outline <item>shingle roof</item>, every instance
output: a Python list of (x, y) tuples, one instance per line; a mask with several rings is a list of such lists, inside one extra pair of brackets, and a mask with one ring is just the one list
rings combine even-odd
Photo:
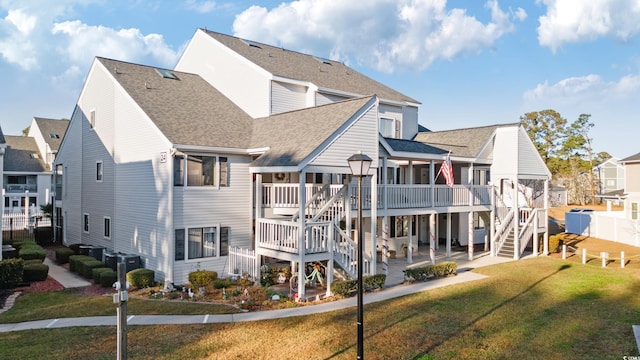
[(384, 138), (389, 145), (394, 151), (407, 152), (419, 153), (430, 154), (444, 154), (448, 153), (448, 150), (426, 144), (425, 143), (411, 140), (396, 139), (390, 138)]
[(342, 125), (369, 101), (372, 97), (363, 97), (330, 104), (273, 115), (266, 118), (256, 119), (254, 123), (252, 143), (252, 148), (269, 147), (268, 151), (253, 162), (252, 166), (294, 166), (298, 164), (308, 156)]
[(469, 128), (441, 131), (420, 132), (414, 138), (414, 140), (420, 142), (439, 148), (451, 151), (453, 156), (474, 157), (479, 153), (497, 128), (518, 125), (516, 122), (512, 124), (506, 124)]
[[(363, 96), (374, 94), (381, 99), (396, 101), (418, 103), (418, 101), (370, 78), (352, 69), (340, 62), (320, 58), (310, 55), (256, 42), (243, 40), (239, 38), (203, 29), (205, 33), (242, 56), (274, 75), (313, 83), (321, 88), (336, 90), (356, 94)], [(252, 47), (248, 44), (258, 45)]]
[(635, 162), (640, 161), (640, 153), (635, 154), (628, 157), (622, 159), (622, 160), (619, 161), (623, 163), (630, 162)]
[(69, 123), (69, 120), (61, 120), (42, 118), (35, 117), (34, 119), (43, 136), (45, 141), (54, 152), (58, 150), (63, 138)]
[(170, 70), (178, 79), (165, 78), (153, 67), (135, 64), (103, 58), (97, 58), (156, 125), (165, 136), (174, 144), (224, 147), (247, 149), (251, 138), (251, 117), (198, 75)]
[(0, 144), (6, 144), (6, 141), (2, 130), (0, 127)]
[[(40, 156), (38, 148), (34, 138), (23, 136), (12, 136), (6, 135), (5, 140), (7, 145), (4, 160), (3, 171), (30, 172), (45, 172), (49, 170), (48, 167)], [(38, 156), (34, 159), (34, 154)]]

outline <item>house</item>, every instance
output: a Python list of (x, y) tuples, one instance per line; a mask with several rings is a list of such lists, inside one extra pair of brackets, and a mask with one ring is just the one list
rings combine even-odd
[(592, 168), (593, 172), (599, 185), (598, 191), (598, 195), (605, 195), (614, 193), (617, 191), (624, 189), (625, 168), (618, 157), (612, 157)]
[[(359, 151), (372, 159), (372, 165), (363, 187), (364, 273), (385, 272), (386, 257), (406, 249), (409, 263), (415, 251), (434, 254), (442, 243), (449, 256), (454, 240), (465, 245), (470, 258), (480, 242), (494, 254), (519, 258), (527, 246), (539, 253), (537, 238), (546, 238), (546, 200), (543, 208), (531, 208), (520, 198), (526, 182), (536, 183), (546, 199), (550, 174), (521, 125), (508, 124), (435, 132), (418, 125), (418, 101), (361, 74), (342, 63), (218, 33), (197, 29), (175, 69), (164, 69), (103, 58), (94, 59), (54, 164), (56, 171), (56, 213), (61, 218), (63, 242), (99, 245), (109, 250), (140, 255), (146, 267), (154, 270), (159, 281), (185, 283), (189, 272), (204, 268), (240, 276), (245, 272), (257, 279), (258, 266), (267, 259), (288, 262), (301, 270), (309, 262), (321, 262), (328, 268), (328, 282), (338, 267), (346, 277), (355, 275), (357, 192), (346, 159)], [(444, 164), (451, 164), (454, 184), (446, 184), (439, 172)], [(299, 295), (304, 298), (304, 272), (298, 271)], [(377, 249), (382, 253), (380, 264), (376, 261)], [(243, 263), (247, 253), (254, 260)]]
[[(625, 202), (625, 218), (632, 221), (638, 222), (640, 219), (638, 212), (640, 201), (640, 153), (624, 158), (620, 162), (624, 167), (624, 187), (626, 195)], [(638, 232), (640, 232), (640, 227), (637, 227)]]

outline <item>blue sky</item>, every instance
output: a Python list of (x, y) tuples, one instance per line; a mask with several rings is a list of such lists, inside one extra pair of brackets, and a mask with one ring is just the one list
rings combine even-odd
[(203, 28), (343, 61), (355, 69), (420, 101), (420, 123), (433, 130), (438, 130), (516, 122), (525, 112), (554, 109), (570, 122), (587, 112), (595, 126), (591, 131), (595, 151), (606, 151), (619, 158), (640, 152), (640, 147), (635, 141), (640, 133), (640, 21), (640, 0), (577, 1), (573, 0), (488, 1), (436, 0), (375, 0), (361, 1), (303, 0), (286, 2), (262, 0), (244, 1), (211, 1), (197, 0), (175, 1), (149, 0), (118, 1), (96, 0), (0, 0), (0, 124), (5, 134), (18, 135), (29, 125), (33, 117), (70, 118), (94, 55), (150, 65), (172, 68), (197, 28)]

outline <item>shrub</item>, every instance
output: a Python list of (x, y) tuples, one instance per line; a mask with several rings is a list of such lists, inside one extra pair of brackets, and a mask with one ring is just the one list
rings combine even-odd
[(89, 257), (90, 259), (83, 260), (78, 263), (78, 273), (82, 276), (88, 279), (92, 279), (92, 273), (93, 269), (101, 267), (104, 267), (104, 265), (101, 261), (94, 259), (96, 258)]
[(102, 273), (109, 271), (113, 271), (111, 268), (107, 267), (99, 267), (97, 268), (93, 268), (92, 271), (92, 279), (95, 285), (96, 284), (100, 284), (100, 278)]
[(153, 286), (154, 282), (154, 271), (149, 269), (139, 268), (140, 269), (135, 269), (131, 271), (126, 274), (126, 279), (133, 287), (138, 288), (144, 288)]
[(61, 265), (69, 262), (69, 257), (75, 254), (75, 252), (71, 249), (67, 247), (60, 247), (55, 250), (56, 259), (56, 263)]
[(201, 270), (189, 273), (188, 277), (189, 281), (196, 289), (201, 287), (205, 287), (213, 284), (214, 280), (216, 280), (218, 276), (217, 272), (213, 271)]
[(18, 253), (18, 256), (24, 260), (39, 259), (42, 263), (46, 256), (46, 251), (41, 246), (34, 244), (32, 245), (22, 244)]
[(24, 263), (22, 259), (17, 258), (0, 261), (0, 289), (9, 289), (14, 287), (21, 283), (23, 276), (24, 267)]
[[(335, 295), (346, 297), (352, 296), (357, 290), (357, 279), (351, 279), (353, 280), (342, 281), (338, 281), (331, 284), (331, 292)], [(379, 274), (371, 276), (364, 276), (362, 280), (363, 280), (363, 287), (365, 292), (373, 291), (373, 290), (382, 288), (386, 280), (386, 275), (382, 274)]]
[(69, 269), (70, 271), (78, 273), (78, 263), (81, 261), (91, 260), (95, 260), (94, 258), (86, 255), (71, 255), (69, 258)]
[(49, 269), (48, 265), (41, 263), (34, 263), (30, 264), (26, 264), (24, 267), (23, 276), (22, 280), (26, 282), (39, 281), (43, 281), (47, 279)]
[(564, 235), (560, 234), (556, 234), (558, 235), (553, 235), (549, 237), (549, 251), (550, 253), (554, 253), (559, 252), (561, 243), (564, 239)]
[(109, 288), (113, 286), (113, 285), (117, 280), (117, 273), (113, 270), (109, 268), (110, 271), (105, 271), (100, 274), (100, 283), (102, 287)]
[(230, 287), (234, 285), (233, 281), (229, 279), (216, 279), (213, 281), (213, 285), (215, 289), (221, 289)]
[(24, 246), (28, 246), (37, 245), (33, 240), (14, 240), (12, 244), (11, 245), (15, 248), (19, 250)]
[(448, 261), (422, 267), (421, 267), (404, 270), (404, 274), (405, 281), (413, 282), (414, 281), (426, 281), (432, 278), (448, 276), (456, 273), (457, 269), (457, 263)]
[(52, 245), (53, 241), (53, 231), (51, 226), (48, 227), (38, 227), (34, 228), (34, 235), (36, 243), (42, 246)]
[(26, 260), (23, 259), (23, 262), (24, 266), (25, 266), (33, 264), (42, 264), (43, 262), (38, 259), (34, 259)]

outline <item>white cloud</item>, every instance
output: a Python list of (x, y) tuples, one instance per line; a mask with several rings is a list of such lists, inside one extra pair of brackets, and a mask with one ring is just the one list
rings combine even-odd
[(363, 2), (299, 0), (282, 4), (271, 10), (254, 5), (235, 17), (233, 28), (237, 36), (320, 55), (326, 54), (335, 59), (374, 67), (382, 71), (391, 72), (398, 68), (420, 70), (427, 68), (433, 62), (440, 59), (452, 59), (463, 54), (476, 53), (494, 46), (495, 41), (505, 34), (514, 30), (513, 20), (526, 19), (526, 13), (521, 7), (509, 13), (503, 11), (495, 0), (488, 0), (485, 6), (491, 12), (491, 21), (483, 23), (463, 9), (446, 9), (446, 0), (374, 0)]
[(217, 7), (216, 2), (214, 1), (209, 0), (203, 1), (192, 0), (188, 0), (187, 2), (186, 0), (186, 7), (199, 13), (209, 13), (216, 9)]
[(554, 53), (562, 44), (589, 41), (604, 36), (608, 36), (626, 41), (640, 32), (640, 23), (638, 19), (640, 15), (640, 2), (636, 0), (611, 0), (589, 1), (559, 0), (540, 0), (547, 8), (547, 13), (539, 18), (538, 37), (540, 45), (550, 47)]
[(7, 62), (18, 65), (25, 70), (30, 70), (38, 66), (36, 46), (31, 41), (30, 36), (37, 23), (37, 18), (21, 9), (13, 9), (8, 11), (7, 15), (4, 19), (0, 20), (0, 53)]
[(75, 64), (85, 65), (91, 62), (94, 56), (102, 56), (125, 61), (138, 62), (144, 59), (149, 58), (163, 66), (173, 66), (177, 60), (177, 53), (170, 49), (161, 35), (155, 34), (143, 35), (139, 30), (134, 28), (117, 30), (101, 26), (91, 26), (76, 20), (53, 24), (52, 33), (56, 35), (65, 35), (67, 40), (59, 49), (60, 54), (67, 57)]

